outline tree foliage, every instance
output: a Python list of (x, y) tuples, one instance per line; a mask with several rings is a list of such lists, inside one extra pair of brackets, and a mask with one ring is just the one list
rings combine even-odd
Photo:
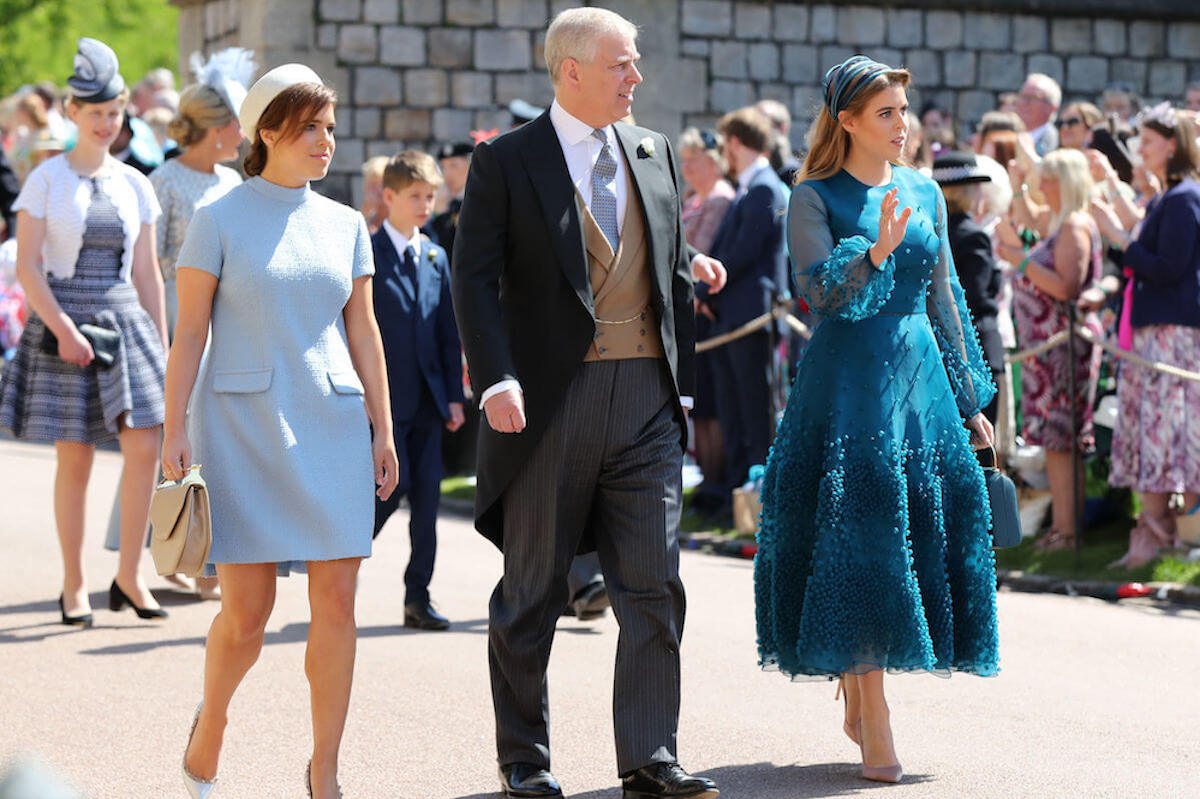
[(117, 53), (125, 80), (132, 86), (149, 70), (158, 67), (177, 68), (178, 46), (177, 9), (164, 0), (0, 0), (0, 95), (6, 95), (23, 85), (49, 79), (62, 87), (72, 70), (72, 62), (78, 36), (89, 36), (104, 41)]

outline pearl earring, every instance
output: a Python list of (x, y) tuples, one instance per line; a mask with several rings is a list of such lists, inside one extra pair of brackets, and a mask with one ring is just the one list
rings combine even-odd
[(215, 144), (215, 148), (219, 150), (220, 149), (222, 149), (222, 143), (218, 140)]

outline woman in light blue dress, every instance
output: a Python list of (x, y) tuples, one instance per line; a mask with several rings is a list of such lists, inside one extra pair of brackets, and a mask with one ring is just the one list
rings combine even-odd
[[(273, 602), (277, 575), (307, 571), (311, 610), (306, 667), (311, 689), (314, 747), (307, 778), (316, 799), (337, 798), (337, 759), (349, 698), (355, 650), (354, 593), (360, 560), (370, 555), (374, 515), (373, 480), (383, 498), (396, 487), (397, 471), (382, 346), (371, 303), (372, 255), (365, 223), (356, 211), (312, 192), (307, 182), (324, 177), (334, 150), (334, 95), (309, 68), (291, 63), (270, 71), (253, 86), (242, 105), (240, 117), (254, 144), (244, 166), (250, 179), (217, 201), (196, 211), (177, 259), (179, 315), (167, 370), (167, 406), (162, 464), (167, 479), (179, 479), (192, 463), (202, 464), (210, 495), (213, 541), (207, 573), (220, 576), (221, 607), (207, 639), (204, 700), (197, 710), (183, 762), (185, 784), (194, 799), (213, 791), (229, 700), (259, 653)], [(211, 346), (197, 385), (197, 371), (211, 322)]]
[(760, 663), (795, 678), (840, 678), (847, 697), (843, 730), (861, 747), (863, 777), (889, 783), (901, 780), (883, 688), (883, 671), (994, 674), (998, 671), (994, 562), (991, 552), (990, 512), (983, 474), (971, 448), (992, 443), (992, 427), (980, 412), (995, 393), (951, 260), (945, 203), (937, 183), (898, 163), (905, 143), (908, 73), (856, 56), (826, 73), (825, 98), (799, 185), (793, 190), (788, 219), (789, 249), (800, 293), (822, 318), (801, 362), (767, 467), (755, 578)]

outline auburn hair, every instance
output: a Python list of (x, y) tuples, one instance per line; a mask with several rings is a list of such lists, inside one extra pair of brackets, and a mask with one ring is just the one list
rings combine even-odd
[[(802, 168), (797, 174), (796, 182), (826, 178), (835, 174), (842, 168), (850, 150), (851, 139), (848, 133), (823, 103), (817, 117), (811, 127), (808, 135), (809, 149)], [(843, 110), (848, 116), (860, 113), (873, 96), (893, 86), (907, 87), (912, 79), (907, 69), (892, 69), (878, 75), (859, 90)]]
[(305, 125), (328, 107), (337, 103), (337, 94), (332, 88), (316, 83), (298, 83), (284, 90), (269, 103), (260, 116), (254, 131), (249, 133), (252, 142), (250, 151), (242, 163), (247, 176), (256, 176), (261, 174), (268, 161), (268, 149), (260, 134), (264, 130), (278, 131), (280, 143), (285, 143), (300, 137)]

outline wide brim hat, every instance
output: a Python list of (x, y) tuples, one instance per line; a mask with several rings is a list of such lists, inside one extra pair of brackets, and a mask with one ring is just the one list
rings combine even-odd
[(125, 82), (119, 71), (119, 61), (114, 51), (104, 43), (98, 40), (86, 37), (82, 37), (77, 40), (77, 52), (74, 58), (74, 72), (67, 80), (69, 92), (74, 100), (85, 103), (103, 103), (118, 97), (126, 88)]
[(242, 128), (246, 135), (253, 138), (259, 119), (273, 100), (284, 91), (296, 85), (307, 83), (323, 85), (323, 81), (315, 71), (303, 64), (292, 63), (282, 65), (269, 71), (255, 82), (241, 102), (238, 117)]
[(932, 177), (939, 184), (943, 186), (987, 182), (991, 181), (991, 177), (986, 170), (980, 167), (974, 154), (961, 151), (951, 151), (939, 155), (935, 160), (932, 169)]

